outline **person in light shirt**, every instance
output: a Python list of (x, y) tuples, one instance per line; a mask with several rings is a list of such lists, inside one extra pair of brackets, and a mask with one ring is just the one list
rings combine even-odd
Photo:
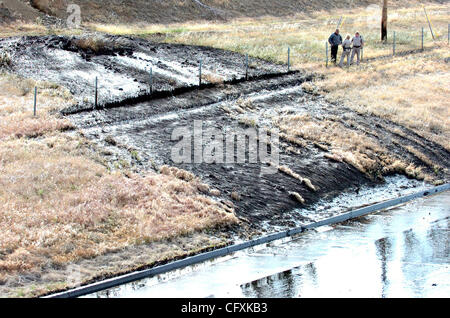
[(343, 67), (343, 65), (345, 57), (347, 58), (347, 66), (351, 65), (350, 64), (350, 55), (352, 48), (352, 43), (350, 39), (352, 37), (348, 34), (342, 44), (343, 48), (343, 53), (342, 53), (339, 65), (341, 67)]
[(354, 56), (357, 55), (357, 65), (359, 65), (360, 64), (361, 50), (364, 46), (364, 41), (362, 37), (359, 32), (356, 32), (355, 37), (353, 37), (352, 41), (351, 41), (353, 45), (352, 51), (351, 60), (350, 64), (353, 64)]

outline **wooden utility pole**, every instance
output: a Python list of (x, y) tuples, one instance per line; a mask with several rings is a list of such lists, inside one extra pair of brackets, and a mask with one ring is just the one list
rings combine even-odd
[(387, 41), (387, 29), (388, 11), (388, 0), (383, 0), (382, 20), (381, 23), (381, 40), (383, 41)]

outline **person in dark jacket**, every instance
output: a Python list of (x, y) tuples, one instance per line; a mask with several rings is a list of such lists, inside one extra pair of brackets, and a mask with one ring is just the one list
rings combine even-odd
[(335, 65), (336, 63), (338, 50), (340, 45), (342, 44), (342, 38), (340, 34), (339, 33), (339, 29), (335, 29), (337, 30), (329, 37), (328, 41), (331, 46), (331, 60)]

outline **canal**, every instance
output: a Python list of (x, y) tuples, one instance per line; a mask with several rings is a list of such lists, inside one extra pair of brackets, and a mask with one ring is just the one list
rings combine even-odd
[(239, 252), (227, 257), (113, 288), (89, 295), (87, 297), (248, 297), (430, 297), (450, 297), (450, 244), (449, 234), (450, 212), (450, 190), (437, 195), (416, 200), (402, 206), (372, 214), (346, 223), (323, 227), (317, 230), (304, 233), (294, 238)]

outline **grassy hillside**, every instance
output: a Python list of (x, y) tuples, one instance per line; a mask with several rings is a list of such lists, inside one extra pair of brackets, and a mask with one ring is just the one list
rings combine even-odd
[[(188, 0), (184, 1), (176, 0), (153, 0), (149, 1), (143, 0), (126, 1), (120, 0), (107, 1), (103, 0), (2, 0), (3, 4), (15, 18), (29, 22), (34, 22), (37, 18), (41, 19), (46, 15), (54, 16), (64, 20), (68, 17), (67, 8), (69, 4), (78, 4), (81, 8), (82, 22), (109, 23), (156, 23), (161, 24), (205, 20), (225, 20), (247, 17), (259, 17), (266, 16), (283, 17), (301, 13), (310, 13), (320, 11), (331, 11), (338, 8), (366, 7), (370, 4), (381, 4), (380, 0), (341, 0), (337, 1), (327, 0), (310, 1), (306, 0), (281, 0), (277, 1), (265, 0), (250, 0), (246, 1), (234, 0)], [(420, 1), (412, 0), (401, 0), (392, 2), (390, 7), (397, 7), (420, 3)], [(433, 2), (443, 3), (443, 0), (432, 1)]]

